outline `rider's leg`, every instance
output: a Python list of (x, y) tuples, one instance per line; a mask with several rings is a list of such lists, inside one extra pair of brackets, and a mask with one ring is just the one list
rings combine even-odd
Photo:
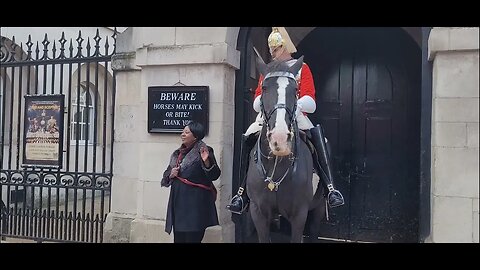
[[(239, 189), (237, 193), (231, 200), (230, 204), (226, 206), (228, 210), (236, 214), (242, 214), (248, 205), (249, 201), (246, 192), (246, 181), (248, 169), (250, 153), (258, 137), (258, 133), (253, 133), (249, 135), (242, 135), (241, 154), (240, 164), (240, 168), (242, 180)], [(242, 178), (242, 173), (244, 174)]]
[(343, 196), (339, 191), (335, 189), (333, 181), (333, 173), (330, 159), (329, 150), (326, 143), (324, 134), (320, 125), (318, 125), (310, 129), (311, 135), (311, 140), (316, 150), (316, 156), (314, 153), (314, 163), (315, 169), (321, 180), (320, 181), (326, 190), (328, 190), (327, 200), (330, 207), (335, 207), (340, 206), (344, 204), (344, 200)]

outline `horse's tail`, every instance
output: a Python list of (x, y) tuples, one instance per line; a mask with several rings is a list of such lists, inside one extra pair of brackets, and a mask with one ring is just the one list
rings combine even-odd
[(317, 238), (320, 234), (321, 223), (328, 218), (327, 217), (326, 200), (324, 194), (325, 191), (321, 183), (318, 183), (318, 185), (309, 208), (309, 211), (307, 217), (307, 221), (305, 225), (304, 233), (308, 236), (304, 241), (313, 243), (317, 242)]
[[(322, 184), (319, 182), (317, 186), (316, 190), (314, 194), (313, 199), (310, 205), (309, 210), (312, 210), (316, 208), (321, 206), (324, 207), (325, 199), (325, 191)], [(321, 181), (321, 179), (318, 180)]]
[[(307, 221), (305, 225), (304, 234), (309, 237), (307, 237), (303, 240), (306, 242), (315, 243), (318, 241), (318, 236), (320, 236), (321, 223), (325, 220), (326, 216), (325, 214), (326, 214), (325, 204), (323, 206), (321, 205), (316, 208), (313, 209), (308, 212)], [(325, 203), (326, 203), (324, 198), (322, 198), (324, 202)]]

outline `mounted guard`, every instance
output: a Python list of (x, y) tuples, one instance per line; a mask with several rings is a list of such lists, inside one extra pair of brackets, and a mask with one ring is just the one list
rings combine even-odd
[[(328, 143), (321, 126), (318, 123), (315, 127), (305, 114), (315, 112), (316, 108), (314, 83), (311, 71), (307, 64), (303, 63), (295, 77), (298, 86), (297, 95), (298, 98), (295, 111), (296, 121), (299, 129), (304, 131), (315, 149), (312, 153), (314, 168), (321, 181), (324, 188), (328, 190), (327, 199), (327, 203), (331, 208), (340, 206), (344, 204), (344, 199), (342, 194), (334, 186), (333, 174)], [(245, 173), (237, 193), (226, 208), (233, 213), (238, 214), (242, 214), (249, 204), (249, 199), (246, 193), (246, 181), (251, 150), (257, 141), (261, 130), (264, 125), (268, 125), (262, 107), (263, 106), (262, 93), (264, 80), (271, 76), (276, 76), (270, 73), (265, 76), (261, 74), (255, 93), (253, 107), (258, 114), (255, 121), (242, 136), (240, 170)], [(297, 51), (286, 30), (284, 27), (273, 27), (271, 33), (268, 38), (268, 45), (273, 61), (284, 62), (291, 67), (298, 61), (291, 56)]]

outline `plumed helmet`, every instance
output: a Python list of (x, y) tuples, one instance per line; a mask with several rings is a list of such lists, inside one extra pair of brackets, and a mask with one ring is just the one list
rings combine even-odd
[(284, 46), (286, 50), (290, 53), (294, 53), (297, 51), (286, 30), (284, 27), (272, 27), (272, 31), (269, 36), (268, 39), (268, 45), (271, 53), (277, 48), (281, 46)]

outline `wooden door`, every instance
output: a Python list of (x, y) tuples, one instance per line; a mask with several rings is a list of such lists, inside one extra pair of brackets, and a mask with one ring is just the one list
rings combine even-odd
[(346, 198), (346, 205), (330, 210), (330, 220), (322, 225), (322, 238), (327, 239), (338, 239), (358, 241), (389, 242), (417, 242), (418, 236), (419, 171), (420, 83), (421, 67), (420, 48), (399, 28), (317, 28), (304, 39), (299, 48), (299, 53), (304, 55), (313, 72), (317, 91), (317, 111), (310, 116), (313, 123), (321, 123), (332, 146), (335, 182)]

